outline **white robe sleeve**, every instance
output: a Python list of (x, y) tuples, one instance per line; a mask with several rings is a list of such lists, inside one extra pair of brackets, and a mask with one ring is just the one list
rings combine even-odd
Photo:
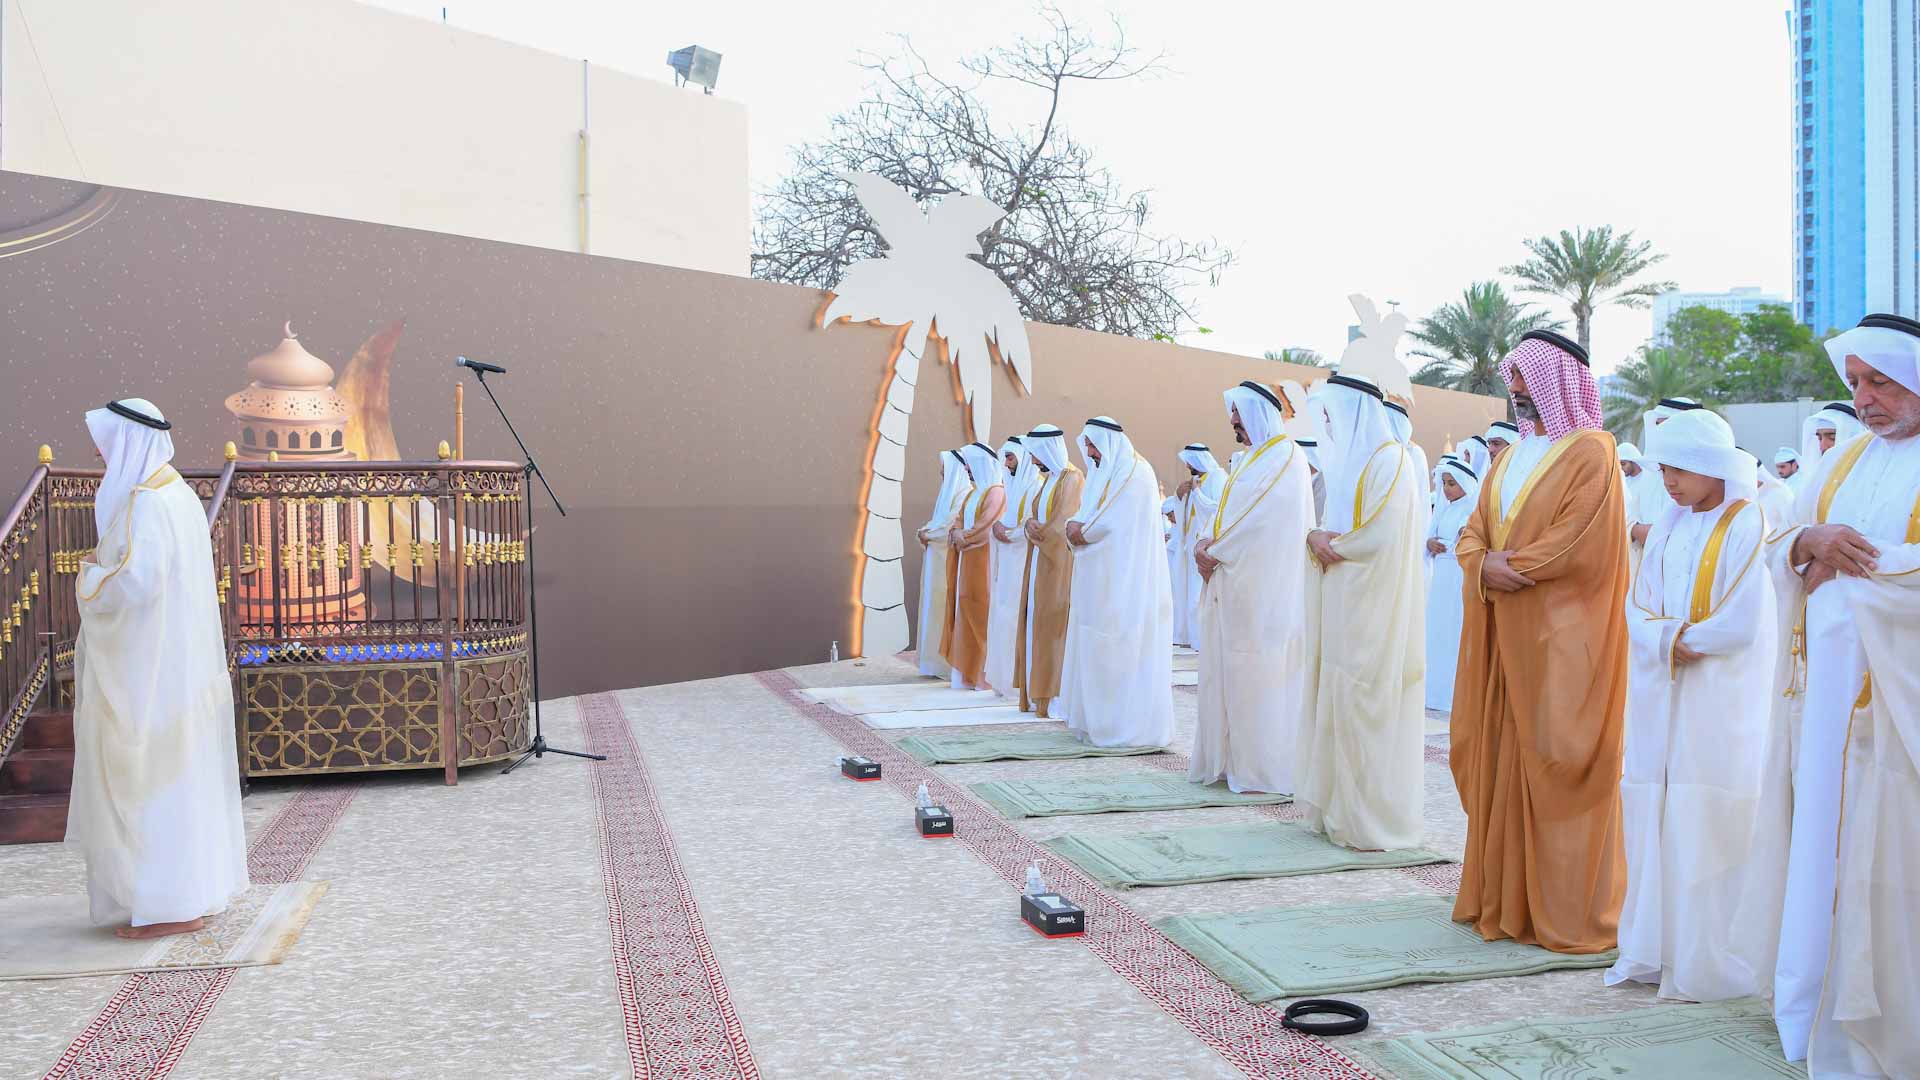
[(83, 562), (76, 583), (76, 596), (82, 616), (111, 614), (153, 599), (163, 581), (165, 540), (155, 532), (165, 526), (154, 514), (142, 512), (143, 489), (135, 488), (125, 510), (109, 529), (109, 535), (96, 549), (94, 561)]

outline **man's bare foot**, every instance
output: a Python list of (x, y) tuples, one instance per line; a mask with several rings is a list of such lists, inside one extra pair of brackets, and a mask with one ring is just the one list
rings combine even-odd
[(200, 917), (187, 921), (158, 923), (137, 927), (132, 926), (117, 928), (114, 932), (118, 938), (133, 940), (144, 940), (195, 932), (204, 928), (206, 924), (205, 917)]

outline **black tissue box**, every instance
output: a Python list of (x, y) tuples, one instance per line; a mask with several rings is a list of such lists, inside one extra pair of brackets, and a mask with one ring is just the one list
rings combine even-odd
[(873, 781), (881, 779), (882, 772), (880, 763), (861, 757), (840, 757), (840, 768), (843, 776), (858, 781)]
[(954, 820), (950, 812), (945, 808), (940, 806), (916, 807), (916, 824), (922, 837), (951, 837), (955, 835)]
[(1021, 895), (1021, 910), (1023, 921), (1045, 937), (1069, 937), (1082, 936), (1086, 931), (1086, 915), (1083, 909), (1056, 893), (1043, 893), (1035, 895)]

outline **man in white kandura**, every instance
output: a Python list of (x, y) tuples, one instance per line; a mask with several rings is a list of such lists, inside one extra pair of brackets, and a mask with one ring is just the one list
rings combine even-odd
[(1762, 766), (1775, 663), (1775, 597), (1761, 557), (1767, 522), (1757, 499), (1757, 461), (1736, 445), (1727, 421), (1705, 409), (1680, 412), (1648, 435), (1646, 462), (1661, 471), (1670, 509), (1654, 523), (1627, 605), (1630, 659), (1622, 798), (1627, 890), (1619, 927), (1619, 959), (1605, 975), (1609, 985), (1632, 981), (1656, 984), (1662, 997), (1712, 1002), (1762, 992), (1766, 984), (1736, 958), (1736, 947), (1763, 930), (1736, 920), (1759, 808)]
[[(1488, 448), (1489, 464), (1514, 444), (1520, 440), (1519, 429), (1515, 424), (1507, 421), (1494, 421), (1481, 438)], [(1482, 476), (1487, 474), (1482, 470)]]
[(1080, 505), (1065, 529), (1074, 550), (1072, 590), (1061, 691), (1067, 725), (1078, 737), (1097, 746), (1166, 746), (1172, 739), (1171, 595), (1162, 536), (1157, 478), (1116, 421), (1104, 416), (1089, 420), (1078, 441), (1088, 468)]
[(133, 397), (86, 413), (86, 425), (106, 468), (94, 504), (98, 546), (81, 564), (75, 585), (81, 622), (75, 660), (75, 756), (66, 842), (85, 858), (92, 922), (126, 924), (116, 932), (123, 938), (151, 938), (196, 931), (249, 887), (238, 778), (233, 705), (205, 510), (198, 496), (169, 464), (174, 452), (168, 423), (153, 403)]
[[(1319, 454), (1319, 433), (1316, 425), (1308, 423), (1301, 427), (1303, 434), (1294, 437), (1295, 444), (1303, 451), (1309, 468), (1315, 522), (1316, 526), (1325, 520), (1326, 490), (1325, 476), (1321, 466)], [(1312, 411), (1303, 409), (1296, 412), (1296, 420), (1312, 417)], [(1312, 438), (1305, 435), (1306, 431), (1312, 431)]]
[[(1807, 1059), (1814, 1077), (1920, 1077), (1920, 934), (1914, 915), (1920, 888), (1920, 675), (1920, 435), (1920, 322), (1879, 313), (1825, 343), (1832, 362), (1852, 389), (1859, 419), (1869, 432), (1837, 445), (1817, 462), (1796, 502), (1794, 520), (1768, 534), (1767, 550), (1785, 626), (1758, 835), (1752, 863), (1785, 868), (1784, 881), (1748, 890), (1755, 901), (1778, 906), (1778, 952), (1772, 967), (1775, 1017), (1788, 1060)], [(1755, 965), (1764, 977), (1767, 956)]]
[(1491, 461), (1491, 454), (1484, 435), (1475, 435), (1470, 437), (1458, 447), (1458, 456), (1476, 476), (1486, 477)]
[(1320, 406), (1329, 492), (1326, 523), (1306, 537), (1317, 570), (1309, 573), (1306, 590), (1315, 687), (1311, 709), (1301, 727), (1295, 764), (1296, 798), (1308, 827), (1356, 850), (1411, 848), (1421, 841), (1424, 786), (1424, 645), (1426, 602), (1423, 562), (1425, 492), (1422, 473), (1393, 432), (1378, 384), (1363, 376), (1336, 373), (1316, 387), (1313, 400)]
[(923, 552), (920, 586), (917, 653), (919, 674), (945, 680), (951, 676), (951, 667), (941, 654), (941, 646), (951, 602), (948, 592), (948, 560), (950, 529), (959, 513), (962, 501), (973, 488), (959, 450), (940, 451), (939, 459), (942, 469), (942, 484), (936, 496), (930, 517), (918, 533)]
[(1174, 614), (1174, 644), (1196, 646), (1199, 635), (1197, 616), (1203, 581), (1192, 554), (1211, 524), (1226, 480), (1226, 471), (1222, 469), (1205, 443), (1190, 443), (1178, 455), (1190, 476), (1180, 484), (1176, 497), (1174, 549), (1178, 556), (1171, 584)]
[(1413, 427), (1408, 407), (1389, 399), (1384, 402), (1388, 412), (1388, 418), (1394, 436), (1408, 452), (1417, 469), (1416, 475), (1427, 496), (1420, 501), (1420, 533), (1424, 537), (1428, 530), (1432, 515), (1437, 509), (1437, 491), (1434, 487), (1433, 470), (1425, 451), (1413, 438)]
[(1806, 470), (1811, 471), (1825, 454), (1837, 447), (1852, 441), (1866, 430), (1859, 420), (1855, 407), (1850, 402), (1838, 401), (1826, 404), (1809, 416), (1802, 424), (1801, 460)]
[(1774, 459), (1774, 474), (1793, 491), (1796, 496), (1804, 483), (1805, 475), (1801, 467), (1801, 455), (1794, 447), (1782, 446), (1776, 452)]
[(1451, 712), (1463, 616), (1463, 577), (1455, 551), (1461, 532), (1476, 507), (1480, 483), (1478, 474), (1464, 462), (1450, 456), (1443, 456), (1439, 468), (1442, 503), (1429, 528), (1427, 545), (1430, 573), (1427, 609), (1424, 696), (1426, 708), (1444, 712)]
[(1222, 780), (1235, 792), (1292, 793), (1294, 785), (1292, 762), (1295, 738), (1310, 700), (1304, 603), (1309, 568), (1300, 553), (1314, 523), (1306, 454), (1288, 436), (1278, 395), (1258, 382), (1248, 381), (1224, 393), (1230, 425), (1253, 447), (1224, 486), (1222, 497), (1194, 552), (1203, 579), (1199, 617), (1200, 642), (1199, 711), (1188, 779), (1205, 784)]
[(1019, 436), (1010, 436), (1000, 449), (1006, 498), (1002, 514), (992, 530), (992, 584), (985, 677), (988, 686), (1003, 697), (1017, 701), (1020, 695), (1013, 679), (1028, 548), (1028, 542), (1021, 524), (1026, 518), (1032, 496), (1042, 477)]

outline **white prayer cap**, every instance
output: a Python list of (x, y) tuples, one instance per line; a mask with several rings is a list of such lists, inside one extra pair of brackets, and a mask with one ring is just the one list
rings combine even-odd
[(949, 527), (960, 508), (960, 501), (971, 485), (960, 452), (955, 450), (940, 451), (940, 459), (943, 470), (942, 484), (934, 503), (931, 516), (923, 527), (928, 530), (939, 531)]
[(1173, 497), (1168, 497), (1163, 500), (1161, 507), (1161, 511), (1163, 515), (1170, 515), (1176, 512), (1180, 504), (1178, 499)]
[(1029, 455), (1051, 473), (1058, 474), (1067, 467), (1068, 461), (1063, 430), (1052, 424), (1043, 424), (1032, 429), (1022, 442)]
[(1773, 459), (1776, 465), (1800, 461), (1799, 452), (1790, 447), (1782, 446), (1777, 451)]
[(1678, 412), (1652, 431), (1645, 457), (1651, 462), (1725, 480), (1728, 499), (1751, 499), (1757, 496), (1758, 479), (1756, 458), (1736, 446), (1732, 429), (1722, 417), (1705, 408)]
[(1643, 440), (1650, 443), (1652, 431), (1670, 418), (1682, 412), (1696, 410), (1703, 407), (1697, 400), (1683, 396), (1660, 399), (1654, 408), (1643, 415)]
[(1285, 434), (1284, 415), (1279, 396), (1271, 389), (1255, 381), (1247, 380), (1224, 392), (1223, 396), (1230, 414), (1236, 409), (1252, 446), (1259, 447), (1274, 438)]
[(1203, 475), (1219, 471), (1219, 464), (1207, 445), (1199, 443), (1192, 443), (1183, 448), (1179, 455), (1180, 460), (1191, 469)]
[(1832, 362), (1843, 383), (1847, 381), (1846, 360), (1848, 356), (1856, 357), (1913, 393), (1920, 394), (1920, 336), (1920, 322), (1898, 315), (1881, 313), (1867, 315), (1858, 326), (1827, 341), (1825, 345)]
[(1520, 437), (1518, 428), (1515, 424), (1503, 420), (1492, 423), (1482, 437), (1488, 443), (1497, 440), (1511, 444), (1519, 441)]
[(1642, 459), (1641, 451), (1633, 444), (1628, 441), (1617, 444), (1616, 451), (1618, 461), (1639, 463)]
[(86, 426), (105, 463), (105, 474), (95, 495), (94, 507), (97, 535), (104, 538), (137, 487), (175, 456), (169, 424), (156, 406), (144, 398), (124, 398), (84, 414)]

